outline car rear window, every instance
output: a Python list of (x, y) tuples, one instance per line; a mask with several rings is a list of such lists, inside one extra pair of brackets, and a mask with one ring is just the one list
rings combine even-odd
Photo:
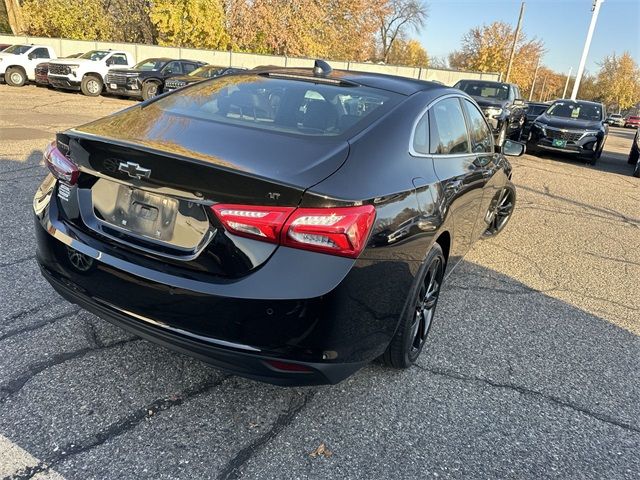
[(364, 127), (397, 104), (403, 96), (391, 92), (360, 86), (346, 86), (308, 80), (288, 79), (251, 75), (234, 75), (221, 77), (200, 83), (157, 100), (155, 105), (171, 113), (210, 120), (223, 123), (247, 126), (267, 130), (311, 136), (337, 136), (357, 127)]
[(509, 84), (500, 84), (489, 82), (473, 82), (463, 81), (458, 83), (457, 88), (472, 96), (488, 98), (500, 100), (507, 100), (509, 97)]

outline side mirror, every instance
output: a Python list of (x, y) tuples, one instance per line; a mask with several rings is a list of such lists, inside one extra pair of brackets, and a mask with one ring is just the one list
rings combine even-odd
[(523, 100), (525, 99), (515, 99), (513, 104), (515, 105), (513, 106), (523, 106), (527, 103)]
[(525, 153), (526, 149), (526, 145), (523, 143), (507, 139), (504, 142), (500, 150), (503, 155), (510, 156), (517, 156), (515, 157), (521, 156)]
[(113, 59), (109, 58), (111, 59), (107, 59), (106, 62), (105, 62), (107, 66), (109, 66), (113, 65), (114, 62)]
[(36, 58), (34, 53), (30, 53), (29, 55), (28, 53), (28, 59), (30, 60), (34, 60), (32, 59)]

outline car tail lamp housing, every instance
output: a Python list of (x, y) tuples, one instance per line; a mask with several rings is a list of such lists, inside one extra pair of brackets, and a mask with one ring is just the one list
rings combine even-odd
[(61, 152), (57, 147), (55, 141), (47, 146), (44, 151), (43, 158), (48, 168), (56, 178), (70, 185), (76, 184), (80, 173), (77, 165)]
[(361, 253), (365, 246), (375, 219), (375, 208), (371, 205), (351, 207), (321, 208), (269, 207), (225, 204), (218, 204), (211, 207), (217, 217), (229, 232), (238, 235), (290, 247), (352, 258), (356, 258)]

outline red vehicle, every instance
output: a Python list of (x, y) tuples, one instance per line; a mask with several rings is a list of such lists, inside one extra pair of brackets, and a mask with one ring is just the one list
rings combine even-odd
[(625, 120), (624, 128), (631, 127), (636, 128), (640, 126), (640, 116), (628, 116)]

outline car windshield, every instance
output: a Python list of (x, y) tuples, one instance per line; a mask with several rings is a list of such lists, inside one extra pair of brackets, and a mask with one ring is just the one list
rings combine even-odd
[(540, 115), (546, 111), (548, 107), (548, 105), (530, 105), (527, 110), (527, 115)]
[(84, 54), (77, 58), (84, 59), (88, 59), (92, 61), (100, 61), (110, 53), (111, 52), (107, 51), (93, 50), (95, 51), (90, 51)]
[(459, 83), (457, 88), (472, 96), (482, 97), (500, 100), (507, 100), (509, 96), (509, 85), (489, 82), (472, 82), (464, 81)]
[(165, 60), (155, 59), (148, 59), (139, 63), (132, 68), (145, 71), (155, 71), (159, 70), (163, 67), (166, 62)]
[(225, 67), (211, 66), (204, 66), (194, 70), (188, 74), (190, 76), (206, 78), (211, 78), (218, 75)]
[(30, 50), (32, 47), (28, 45), (13, 45), (3, 50), (3, 53), (9, 53), (19, 55), (23, 54)]
[(561, 101), (553, 104), (546, 112), (549, 116), (557, 117), (580, 120), (598, 121), (602, 120), (602, 109), (599, 105), (585, 102), (567, 102)]
[(312, 136), (338, 136), (357, 125), (365, 126), (398, 103), (401, 96), (391, 92), (365, 87), (346, 87), (338, 85), (251, 75), (233, 75), (202, 82), (193, 87), (157, 100), (154, 105), (176, 115), (199, 118), (227, 124), (240, 125), (266, 130)]
[(613, 118), (622, 118), (622, 115), (618, 114), (611, 114), (610, 117)]

